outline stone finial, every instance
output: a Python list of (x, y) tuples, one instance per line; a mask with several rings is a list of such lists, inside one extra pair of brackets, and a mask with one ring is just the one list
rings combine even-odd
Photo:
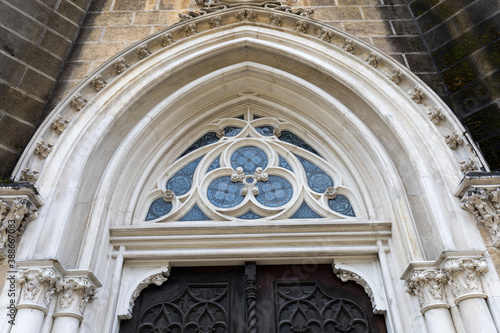
[(21, 172), (20, 181), (22, 182), (24, 181), (33, 183), (37, 181), (38, 179), (39, 173), (38, 171), (34, 171), (30, 172), (30, 169), (27, 165)]
[(365, 61), (371, 66), (375, 68), (377, 68), (381, 61), (381, 58), (373, 52), (371, 52), (368, 57)]
[(53, 122), (51, 124), (51, 128), (58, 134), (59, 134), (63, 133), (66, 128), (68, 127), (69, 123), (69, 121), (67, 120), (63, 120), (62, 115), (60, 114), (58, 115), (57, 115)]
[(331, 31), (325, 29), (321, 29), (321, 33), (319, 37), (322, 40), (326, 42), (330, 42), (333, 37), (334, 37), (334, 33)]
[(130, 66), (126, 63), (125, 58), (121, 57), (114, 63), (114, 67), (117, 73), (120, 74), (126, 71), (129, 67)]
[(402, 74), (400, 69), (398, 68), (394, 68), (392, 73), (389, 77), (389, 79), (397, 85), (400, 84), (403, 78), (403, 74)]
[(236, 17), (239, 22), (241, 22), (245, 21), (254, 22), (257, 16), (257, 14), (252, 10), (245, 9), (241, 11), (240, 10), (237, 14), (236, 12)]
[(152, 54), (149, 48), (148, 44), (143, 44), (137, 49), (137, 53), (140, 59), (144, 59)]
[(270, 17), (269, 24), (274, 26), (281, 27), (283, 22), (283, 17), (281, 15), (275, 14), (271, 14)]
[(351, 40), (350, 39), (346, 39), (344, 44), (342, 48), (347, 52), (353, 54), (356, 48), (356, 44)]
[(478, 167), (476, 162), (474, 158), (473, 157), (469, 157), (467, 161), (463, 161), (459, 162), (460, 166), (460, 169), (464, 174), (470, 171), (474, 171), (478, 170)]
[(165, 47), (170, 45), (174, 43), (175, 43), (175, 41), (171, 33), (166, 33), (166, 34), (162, 36), (161, 40), (162, 42), (162, 46)]
[(445, 136), (445, 141), (450, 148), (450, 149), (454, 150), (458, 148), (458, 146), (462, 145), (463, 143), (463, 139), (458, 135), (456, 131), (455, 130), (452, 134), (448, 135)]
[(445, 119), (445, 115), (443, 113), (441, 108), (437, 107), (433, 108), (435, 109), (429, 108), (428, 107), (429, 112), (428, 110), (427, 114), (432, 123), (436, 124), (434, 125), (439, 125)]
[(298, 20), (297, 22), (296, 20), (296, 26), (295, 30), (304, 34), (306, 34), (309, 27), (309, 23), (306, 21), (302, 20)]
[(85, 107), (88, 102), (88, 100), (84, 99), (81, 94), (76, 94), (73, 98), (71, 102), (71, 105), (77, 109), (77, 111), (79, 111)]
[(447, 280), (447, 276), (443, 271), (435, 269), (431, 269), (429, 270), (417, 270), (412, 273), (405, 282), (406, 288), (406, 292), (410, 294), (418, 297), (422, 311), (430, 308), (441, 307), (449, 308), (450, 307), (446, 299), (446, 295), (444, 291), (444, 286)]
[(184, 30), (187, 37), (189, 37), (195, 35), (200, 32), (197, 29), (197, 25), (194, 23), (188, 23), (190, 24), (186, 24)]
[(101, 75), (97, 75), (91, 82), (91, 86), (94, 87), (95, 90), (99, 92), (101, 90), (105, 87), (107, 83), (103, 78)]
[(54, 144), (45, 144), (45, 140), (42, 138), (37, 142), (36, 147), (34, 153), (43, 159), (47, 158), (51, 151), (52, 151), (53, 145)]
[(451, 259), (447, 260), (443, 263), (441, 268), (446, 275), (452, 292), (455, 297), (457, 302), (463, 299), (471, 297), (476, 297), (484, 295), (481, 284), (480, 277), (488, 271), (488, 267), (484, 258), (480, 259), (466, 258), (460, 258), (456, 259)]
[(61, 278), (59, 273), (54, 268), (20, 268), (17, 273), (15, 279), (21, 290), (18, 308), (23, 307), (28, 307), (31, 305), (36, 305), (46, 309), (50, 303), (53, 295), (56, 291), (56, 284)]
[(422, 103), (422, 101), (425, 97), (425, 95), (421, 87), (414, 87), (414, 89), (408, 91), (408, 94), (413, 101), (418, 104)]
[(500, 187), (490, 192), (487, 189), (474, 187), (470, 187), (462, 199), (461, 207), (474, 215), (479, 223), (486, 226), (494, 238), (500, 238)]
[(210, 19), (209, 22), (211, 29), (217, 28), (220, 27), (221, 27), (225, 24), (222, 21), (222, 20), (221, 16), (215, 16)]
[(36, 206), (27, 198), (19, 198), (14, 200), (11, 204), (0, 200), (0, 250), (4, 257), (8, 257), (8, 249), (10, 248), (9, 244), (15, 244), (18, 236), (22, 234), (28, 222), (36, 219), (38, 215)]

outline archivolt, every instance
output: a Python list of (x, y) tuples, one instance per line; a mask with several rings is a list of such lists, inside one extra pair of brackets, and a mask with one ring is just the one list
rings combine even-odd
[[(366, 205), (366, 219), (396, 222), (393, 233), (408, 260), (434, 258), (445, 248), (453, 248), (457, 241), (468, 243), (479, 240), (476, 229), (456, 221), (459, 209), (442, 209), (455, 205), (450, 189), (462, 175), (457, 162), (468, 157), (467, 148), (450, 151), (442, 137), (452, 131), (465, 132), (452, 113), (438, 97), (409, 71), (365, 42), (306, 17), (280, 12), (281, 22), (277, 27), (271, 18), (277, 11), (244, 5), (205, 15), (175, 25), (136, 44), (107, 62), (90, 77), (82, 82), (53, 112), (41, 127), (26, 150), (15, 172), (18, 179), (25, 165), (41, 173), (36, 186), (48, 203), (43, 209), (37, 224), (25, 233), (20, 257), (56, 257), (68, 266), (80, 265), (87, 267), (96, 265), (94, 254), (107, 246), (107, 228), (111, 225), (129, 225), (135, 223), (133, 216), (144, 186), (155, 179), (181, 150), (185, 149), (201, 126), (239, 107), (251, 105), (300, 125), (309, 140), (322, 147), (327, 158), (338, 163), (340, 170), (357, 187), (357, 194)], [(60, 114), (71, 121), (69, 127), (60, 136), (50, 128), (55, 116)], [(34, 153), (41, 138), (55, 147), (47, 159), (42, 159)], [(438, 109), (445, 115), (446, 121), (438, 128), (428, 119), (426, 112)], [(39, 244), (36, 235), (48, 232), (54, 243)], [(243, 10), (254, 10), (254, 21), (240, 15)], [(454, 233), (454, 229), (470, 230), (468, 239), (462, 238), (465, 233)]]

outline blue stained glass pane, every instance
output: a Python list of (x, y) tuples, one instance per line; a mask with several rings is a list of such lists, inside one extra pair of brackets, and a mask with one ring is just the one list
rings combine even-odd
[(266, 136), (273, 136), (274, 127), (270, 126), (261, 126), (256, 128), (255, 128), (261, 135)]
[(227, 137), (233, 137), (240, 133), (242, 129), (238, 127), (225, 127), (224, 130), (224, 135)]
[(168, 202), (166, 202), (163, 198), (159, 198), (155, 200), (154, 200), (150, 207), (150, 208), (147, 215), (146, 220), (147, 221), (153, 220), (165, 215), (166, 215), (171, 211), (172, 207), (172, 203)]
[(253, 119), (255, 120), (263, 117), (257, 115), (253, 115)]
[(210, 165), (207, 170), (207, 173), (211, 171), (220, 167), (220, 156), (218, 156)]
[(290, 218), (293, 219), (316, 218), (322, 218), (322, 217), (309, 207), (306, 203), (307, 202), (303, 202), (302, 204), (297, 210)]
[(200, 138), (195, 142), (186, 150), (184, 151), (180, 157), (184, 156), (190, 153), (195, 150), (213, 143), (217, 142), (219, 139), (216, 133), (214, 132), (209, 132)]
[(328, 200), (328, 204), (330, 208), (334, 211), (344, 215), (355, 217), (355, 213), (354, 212), (351, 204), (347, 197), (346, 197), (342, 195), (338, 195), (333, 199)]
[(208, 187), (207, 192), (207, 196), (210, 202), (217, 207), (224, 208), (228, 208), (233, 207), (237, 205), (242, 202), (244, 198), (241, 194), (241, 190), (243, 186), (244, 186), (242, 182), (237, 182), (239, 183), (232, 182), (230, 176), (225, 176), (215, 179)]
[(280, 154), (279, 156), (279, 166), (283, 168), (287, 169), (293, 172), (293, 169), (286, 160), (287, 159), (284, 159)]
[(268, 207), (278, 207), (283, 205), (290, 201), (292, 197), (293, 193), (293, 189), (291, 184), (285, 179), (279, 176), (271, 175), (266, 182), (259, 181), (256, 185), (260, 193), (256, 197), (257, 201), (262, 204)]
[(186, 193), (190, 190), (194, 173), (199, 163), (203, 157), (201, 157), (191, 162), (179, 171), (167, 181), (166, 188), (173, 191), (177, 196), (182, 195)]
[(250, 210), (249, 211), (242, 215), (237, 218), (244, 219), (259, 219), (263, 218), (263, 217), (257, 214)]
[(328, 187), (332, 187), (334, 184), (332, 179), (327, 173), (317, 166), (311, 162), (301, 157), (295, 156), (298, 158), (305, 170), (308, 181), (309, 187), (314, 191), (319, 193), (323, 193)]
[(280, 137), (278, 138), (282, 141), (290, 143), (306, 150), (319, 156), (322, 156), (316, 151), (301, 138), (295, 134), (289, 131), (282, 131)]
[(234, 169), (241, 166), (246, 174), (251, 174), (255, 172), (257, 167), (262, 167), (260, 168), (265, 169), (268, 163), (268, 159), (266, 154), (262, 149), (252, 146), (246, 146), (236, 150), (231, 157), (231, 164)]
[(241, 115), (234, 118), (239, 119), (245, 120), (244, 119), (244, 115)]
[(212, 220), (206, 216), (196, 204), (195, 204), (191, 210), (178, 221), (203, 221)]

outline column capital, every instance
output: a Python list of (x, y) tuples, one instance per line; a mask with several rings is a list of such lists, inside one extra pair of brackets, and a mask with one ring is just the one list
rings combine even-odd
[(457, 304), (461, 301), (468, 298), (487, 298), (487, 295), (483, 291), (481, 281), (481, 276), (485, 274), (488, 270), (488, 266), (485, 259), (475, 257), (470, 257), (450, 258), (443, 261), (441, 265), (441, 269), (446, 275), (448, 279), (448, 284), (455, 298), (455, 303)]
[(56, 285), (62, 276), (60, 271), (56, 267), (44, 266), (38, 267), (27, 267), (19, 268), (15, 279), (21, 290), (20, 297), (17, 308), (34, 308), (47, 313), (47, 309), (56, 290)]
[(433, 265), (433, 263), (423, 262), (419, 264), (413, 262), (402, 277), (405, 280), (406, 292), (413, 296), (417, 296), (419, 300), (421, 308), (421, 312), (424, 313), (428, 310), (435, 308), (450, 308), (445, 294), (444, 287), (447, 281), (447, 277), (445, 273)]
[(100, 285), (95, 279), (89, 276), (71, 276), (60, 280), (57, 282), (56, 289), (59, 293), (57, 308), (54, 317), (63, 316), (67, 316), (74, 317), (80, 320), (83, 320), (83, 315), (86, 305), (96, 299), (97, 289)]

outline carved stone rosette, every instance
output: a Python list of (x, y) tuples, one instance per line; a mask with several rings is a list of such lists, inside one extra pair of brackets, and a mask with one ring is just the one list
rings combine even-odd
[(455, 303), (457, 304), (461, 301), (468, 298), (484, 298), (488, 297), (483, 292), (481, 281), (481, 276), (486, 273), (488, 269), (486, 261), (483, 259), (463, 258), (457, 259), (449, 259), (444, 262), (441, 267), (443, 271), (446, 275), (448, 280), (448, 284), (455, 298)]
[(21, 288), (19, 304), (18, 303), (17, 308), (34, 308), (47, 313), (47, 308), (51, 301), (52, 297), (56, 291), (56, 284), (60, 281), (61, 277), (59, 273), (54, 269), (49, 267), (50, 268), (33, 268), (19, 269), (15, 278), (16, 282)]
[(439, 270), (430, 269), (432, 270), (414, 271), (406, 281), (405, 283), (406, 287), (406, 292), (410, 294), (418, 297), (420, 304), (422, 313), (430, 309), (442, 307), (449, 308), (450, 306), (447, 302), (444, 290), (444, 285), (447, 281), (447, 277), (445, 273)]
[(57, 306), (57, 312), (54, 316), (68, 315), (79, 319), (83, 319), (83, 313), (87, 303), (91, 302), (96, 298), (97, 288), (91, 280), (87, 277), (69, 277), (57, 281), (55, 290), (59, 292), (59, 296)]
[(37, 218), (37, 209), (33, 203), (27, 198), (18, 198), (9, 204), (1, 200), (0, 201), (0, 257), (7, 257), (8, 243), (15, 244), (19, 235), (22, 234), (28, 222), (29, 222)]

